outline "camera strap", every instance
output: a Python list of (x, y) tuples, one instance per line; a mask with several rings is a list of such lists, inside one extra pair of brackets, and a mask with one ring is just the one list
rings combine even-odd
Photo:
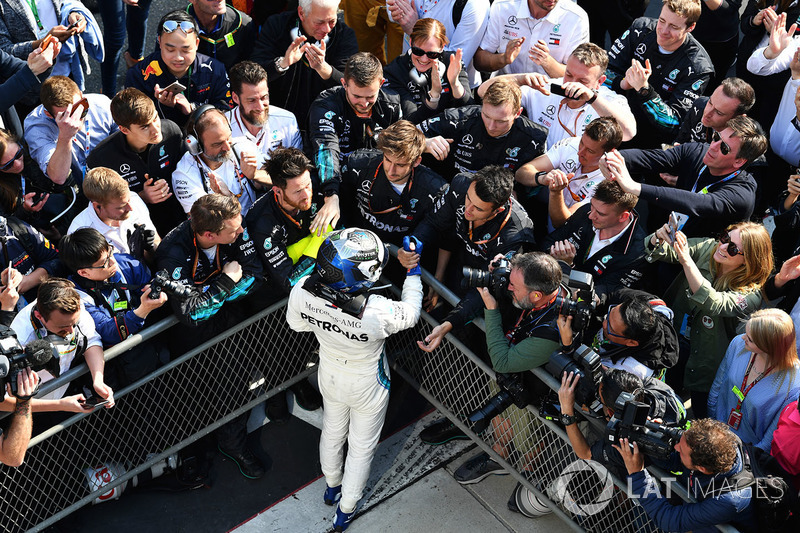
[[(132, 310), (132, 305), (128, 295), (133, 291), (140, 290), (143, 285), (132, 285), (122, 282), (97, 282), (84, 278), (80, 276), (76, 276), (76, 284), (88, 294), (91, 296), (96, 305), (100, 306), (107, 310), (114, 319), (116, 328), (121, 340), (125, 340), (130, 335), (125, 319), (127, 311)], [(103, 290), (110, 290), (113, 297), (109, 300), (104, 294)]]
[[(32, 306), (29, 316), (34, 333), (38, 340), (47, 340), (57, 347), (60, 355), (63, 356), (74, 349), (75, 355), (72, 360), (82, 356), (85, 352), (88, 346), (88, 339), (81, 330), (77, 323), (74, 327), (73, 338), (68, 340), (58, 335), (49, 332), (41, 321), (37, 319), (34, 313), (36, 306)], [(59, 347), (66, 346), (72, 349), (63, 352)], [(42, 328), (48, 333), (43, 336), (40, 331)]]
[(303, 288), (312, 294), (329, 302), (335, 307), (340, 309), (345, 313), (356, 318), (361, 319), (365, 310), (369, 295), (368, 293), (355, 295), (347, 294), (337, 290), (333, 289), (321, 282), (318, 276), (314, 274), (307, 279), (303, 284)]
[[(527, 338), (534, 336), (533, 332), (538, 329), (547, 326), (553, 326), (554, 319), (558, 319), (556, 314), (550, 312), (553, 310), (553, 303), (561, 291), (559, 291), (543, 308), (535, 309), (523, 310), (514, 326), (506, 332), (506, 337), (511, 345), (515, 345)], [(551, 340), (560, 340), (559, 334), (557, 328), (551, 327), (546, 335), (539, 334), (535, 337), (545, 338)], [(548, 320), (543, 320), (550, 315)]]

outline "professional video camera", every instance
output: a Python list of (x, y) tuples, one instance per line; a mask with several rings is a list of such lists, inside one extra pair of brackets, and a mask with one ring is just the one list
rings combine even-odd
[(462, 287), (466, 288), (489, 287), (495, 296), (502, 294), (508, 287), (511, 269), (509, 260), (505, 258), (500, 258), (492, 263), (493, 269), (491, 272), (467, 267), (463, 267), (462, 272), (463, 272)]
[(501, 390), (494, 396), (488, 400), (484, 406), (476, 410), (468, 416), (468, 420), (473, 424), (473, 430), (478, 434), (484, 431), (489, 425), (493, 418), (507, 409), (512, 403), (521, 409), (526, 407), (530, 402), (530, 397), (526, 390), (521, 374), (510, 374), (496, 373), (496, 381)]
[(618, 445), (620, 438), (626, 438), (632, 443), (637, 443), (639, 450), (646, 455), (663, 460), (668, 459), (684, 432), (682, 428), (655, 423), (647, 419), (650, 408), (648, 404), (635, 401), (631, 393), (621, 393), (616, 400), (614, 415), (607, 425), (606, 432), (606, 439)]
[(603, 377), (600, 357), (596, 352), (586, 345), (580, 345), (573, 353), (566, 353), (557, 351), (552, 354), (544, 369), (560, 382), (564, 373), (572, 373), (580, 376), (575, 392), (576, 404), (590, 406), (597, 400), (597, 390)]
[(30, 368), (35, 371), (46, 370), (56, 378), (60, 375), (59, 359), (60, 355), (56, 347), (49, 341), (42, 339), (38, 339), (28, 343), (24, 349), (17, 339), (16, 334), (13, 330), (5, 326), (0, 325), (0, 383), (3, 391), (0, 398), (4, 398), (6, 382), (10, 383), (12, 394), (17, 395), (17, 376), (20, 371), (26, 368)]
[(170, 295), (180, 298), (187, 298), (191, 293), (191, 289), (179, 282), (170, 279), (168, 272), (165, 269), (156, 273), (150, 284), (151, 290), (149, 298), (154, 300), (159, 298), (162, 290), (167, 292)]
[(554, 303), (559, 315), (572, 316), (572, 330), (577, 335), (581, 334), (591, 319), (596, 306), (595, 301), (595, 295), (593, 279), (591, 274), (579, 271), (571, 270), (567, 286), (572, 292), (571, 296), (565, 297), (558, 296)]

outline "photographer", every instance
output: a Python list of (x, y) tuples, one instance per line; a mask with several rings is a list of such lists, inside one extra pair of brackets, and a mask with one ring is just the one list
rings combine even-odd
[[(603, 406), (603, 414), (608, 421), (614, 416), (617, 399), (623, 393), (632, 394), (633, 400), (646, 403), (650, 406), (648, 418), (660, 420), (664, 425), (679, 426), (685, 423), (686, 414), (680, 399), (668, 385), (657, 379), (642, 380), (638, 376), (620, 369), (610, 369), (605, 372), (596, 393)], [(608, 439), (600, 438), (590, 446), (584, 435), (577, 427), (575, 413), (575, 391), (580, 379), (579, 375), (564, 372), (558, 394), (561, 412), (560, 422), (564, 425), (574, 452), (580, 459), (597, 461), (610, 468), (624, 468), (624, 461)]]
[[(148, 284), (152, 278), (150, 271), (144, 264), (128, 254), (115, 253), (113, 246), (94, 228), (82, 228), (63, 237), (59, 244), (59, 257), (72, 274), (69, 279), (77, 285), (84, 306), (94, 320), (96, 328), (102, 339), (104, 347), (110, 347), (141, 331), (149, 314), (166, 303), (168, 297), (164, 291), (155, 299), (150, 298), (151, 288)], [(129, 384), (159, 367), (158, 351), (152, 343), (147, 342), (115, 358), (114, 363), (120, 374), (120, 382)]]
[(752, 487), (711, 495), (714, 491), (734, 482), (730, 479), (743, 469), (743, 451), (737, 438), (724, 423), (709, 419), (701, 419), (692, 422), (691, 427), (684, 432), (680, 440), (675, 446), (667, 466), (671, 471), (690, 469), (688, 485), (690, 495), (697, 499), (697, 503), (686, 503), (676, 506), (662, 496), (650, 474), (644, 468), (644, 459), (636, 443), (630, 444), (627, 439), (621, 439), (619, 446), (614, 446), (624, 460), (633, 494), (648, 516), (661, 529), (667, 531), (716, 531), (714, 525), (729, 523), (743, 530), (754, 530), (755, 524), (752, 500)]
[(646, 292), (630, 289), (622, 289), (613, 293), (607, 300), (607, 311), (595, 340), (598, 345), (596, 349), (604, 366), (610, 368), (618, 368), (636, 375), (642, 380), (655, 376), (659, 376), (678, 361), (679, 347), (677, 334), (672, 324), (673, 312), (662, 300)]
[[(16, 468), (22, 464), (32, 433), (31, 397), (35, 392), (39, 383), (39, 375), (30, 369), (26, 369), (17, 373), (17, 384), (18, 392), (15, 405), (14, 412), (9, 430), (4, 434), (0, 429), (0, 463)], [(11, 396), (11, 385), (7, 384), (7, 394)]]
[[(547, 363), (551, 353), (559, 348), (556, 323), (557, 313), (555, 302), (557, 296), (567, 296), (567, 290), (561, 286), (562, 272), (556, 260), (543, 253), (534, 252), (514, 255), (506, 267), (496, 261), (503, 256), (498, 256), (490, 267), (493, 276), (492, 291), (485, 287), (478, 288), (479, 293), (472, 292), (463, 299), (442, 324), (438, 326), (422, 341), (417, 341), (421, 349), (430, 351), (440, 344), (442, 337), (456, 325), (461, 326), (476, 317), (479, 307), (475, 305), (479, 294), (485, 305), (486, 341), (493, 368), (497, 372), (524, 372)], [(462, 484), (474, 483), (493, 473), (498, 474), (504, 473), (503, 468), (482, 452), (461, 467), (454, 477)], [(439, 444), (464, 435), (445, 418), (422, 431), (420, 438), (426, 443)], [(496, 452), (507, 456), (506, 446), (512, 437), (511, 432), (506, 429), (507, 438), (496, 444)], [(511, 407), (506, 416), (513, 419), (530, 416), (527, 411)], [(508, 424), (505, 420), (494, 419), (495, 426)], [(496, 282), (499, 276), (504, 282)]]

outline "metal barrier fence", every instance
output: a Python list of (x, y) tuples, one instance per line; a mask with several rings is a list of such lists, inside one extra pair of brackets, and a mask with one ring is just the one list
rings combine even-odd
[[(531, 491), (573, 529), (600, 532), (653, 532), (660, 531), (635, 501), (626, 496), (627, 483), (606, 472), (607, 476), (589, 475), (585, 462), (578, 461), (565, 432), (560, 426), (542, 418), (533, 405), (522, 410), (512, 407), (502, 415), (503, 422), (491, 426), (480, 435), (472, 431), (468, 416), (498, 392), (494, 370), (455, 337), (449, 334), (439, 347), (430, 355), (416, 348), (416, 341), (425, 337), (438, 323), (425, 313), (418, 326), (390, 338), (387, 353), (394, 354), (392, 369), (404, 378), (518, 481)], [(423, 279), (452, 304), (458, 301), (457, 297), (428, 273), (423, 270)], [(561, 384), (539, 367), (532, 372), (555, 392)], [(674, 486), (672, 491), (686, 501), (693, 501), (684, 488)], [(718, 530), (735, 533), (736, 528), (720, 524)], [(658, 478), (665, 478), (665, 473), (651, 467), (651, 472)], [(592, 421), (596, 430), (604, 428), (604, 423)], [(474, 323), (483, 330), (483, 320)], [(503, 451), (502, 456), (494, 447)]]
[[(295, 333), (285, 323), (285, 299), (178, 358), (148, 376), (117, 392), (114, 409), (78, 414), (31, 440), (24, 465), (15, 469), (0, 464), (0, 499), (6, 531), (41, 531), (81, 507), (129, 482), (132, 478), (315, 371), (317, 343), (313, 335)], [(464, 422), (470, 412), (482, 406), (496, 391), (493, 370), (451, 335), (432, 355), (420, 351), (415, 344), (438, 324), (425, 313), (418, 326), (390, 338), (387, 347), (395, 371), (415, 386), (432, 403), (515, 477), (542, 500), (573, 529), (593, 531), (658, 531), (639, 506), (625, 497), (625, 485), (616, 478), (610, 490), (592, 476), (573, 476), (572, 484), (563, 484), (565, 470), (577, 460), (561, 427), (539, 418), (533, 406), (477, 436)], [(169, 318), (105, 352), (107, 360), (171, 327), (177, 320)], [(580, 496), (599, 495), (609, 503), (597, 512), (586, 515)], [(42, 387), (45, 393), (86, 372), (85, 364)], [(438, 286), (440, 294), (452, 302), (457, 299), (425, 271), (425, 281)], [(102, 488), (91, 488), (87, 472), (105, 478)], [(559, 385), (542, 370), (534, 372), (553, 389)], [(508, 453), (501, 457), (491, 446), (502, 444)], [(574, 501), (564, 500), (565, 492), (575, 495)], [(722, 531), (736, 531), (724, 525)]]
[[(0, 500), (3, 510), (3, 527), (5, 531), (39, 531), (111, 490), (124, 484), (138, 474), (315, 371), (311, 366), (317, 358), (317, 343), (312, 334), (300, 334), (290, 330), (285, 321), (285, 299), (159, 369), (152, 374), (116, 393), (116, 405), (112, 410), (100, 409), (93, 413), (76, 415), (32, 440), (23, 465), (17, 469), (0, 465)], [(111, 482), (96, 490), (90, 490), (88, 472)], [(81, 371), (71, 371), (69, 378)]]

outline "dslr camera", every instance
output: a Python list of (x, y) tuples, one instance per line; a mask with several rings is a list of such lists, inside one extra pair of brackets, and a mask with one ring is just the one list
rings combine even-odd
[(505, 258), (500, 258), (491, 263), (493, 270), (488, 271), (463, 267), (462, 274), (463, 272), (462, 288), (469, 288), (488, 287), (495, 296), (503, 294), (508, 288), (511, 269), (509, 260)]
[(629, 393), (621, 393), (615, 402), (614, 415), (607, 425), (606, 430), (606, 437), (608, 441), (618, 445), (620, 438), (627, 438), (631, 443), (635, 442), (644, 454), (660, 460), (667, 460), (673, 451), (674, 447), (681, 438), (684, 429), (677, 427), (660, 424), (647, 420), (650, 409), (648, 404), (635, 401), (633, 395)]
[(544, 369), (560, 382), (564, 373), (572, 373), (580, 376), (575, 392), (576, 404), (590, 406), (598, 400), (597, 391), (603, 376), (600, 357), (596, 352), (586, 345), (580, 345), (572, 354), (559, 351), (553, 352)]
[(530, 398), (523, 383), (522, 374), (517, 373), (513, 374), (496, 373), (496, 382), (501, 390), (494, 396), (488, 400), (484, 406), (476, 410), (468, 416), (468, 420), (473, 424), (472, 428), (478, 434), (484, 431), (489, 425), (493, 418), (507, 409), (512, 403), (521, 409), (525, 408), (530, 402)]
[(161, 270), (155, 274), (154, 278), (150, 282), (151, 291), (149, 295), (149, 299), (158, 299), (163, 291), (167, 292), (168, 295), (177, 297), (178, 298), (187, 298), (191, 293), (191, 289), (188, 287), (177, 281), (172, 280), (166, 270)]
[(24, 348), (20, 344), (14, 331), (10, 328), (0, 325), (0, 385), (2, 389), (0, 399), (4, 398), (6, 382), (10, 384), (12, 393), (16, 396), (18, 391), (17, 380), (17, 374), (26, 368), (30, 368), (35, 371), (46, 370), (56, 378), (60, 375), (59, 359), (60, 355), (55, 345), (44, 339), (38, 339), (31, 342)]
[(567, 285), (570, 290), (571, 295), (567, 297), (558, 296), (554, 303), (557, 310), (558, 314), (573, 317), (572, 322), (572, 327), (573, 331), (576, 335), (580, 335), (588, 324), (592, 317), (596, 306), (595, 301), (595, 295), (593, 279), (591, 274), (579, 271), (573, 270), (570, 273)]

